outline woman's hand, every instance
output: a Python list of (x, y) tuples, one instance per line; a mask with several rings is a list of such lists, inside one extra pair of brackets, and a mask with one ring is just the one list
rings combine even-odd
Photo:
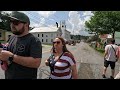
[(48, 66), (49, 66), (49, 63), (48, 58), (45, 62), (45, 65)]

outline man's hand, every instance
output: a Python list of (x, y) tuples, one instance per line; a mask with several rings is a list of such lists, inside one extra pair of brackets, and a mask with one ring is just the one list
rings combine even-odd
[(8, 58), (14, 54), (9, 51), (3, 50), (2, 50), (0, 54), (0, 60), (4, 61), (8, 61)]

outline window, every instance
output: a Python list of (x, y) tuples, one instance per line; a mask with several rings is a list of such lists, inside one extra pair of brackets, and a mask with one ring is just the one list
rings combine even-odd
[(51, 42), (53, 42), (53, 39), (51, 39)]
[(42, 36), (43, 38), (43, 33)]
[(46, 42), (48, 42), (48, 39), (46, 39)]
[(8, 37), (9, 39), (11, 35), (8, 35)]
[(45, 36), (48, 37), (48, 35)]
[(11, 35), (8, 35), (8, 40), (6, 41), (9, 41)]
[(42, 41), (43, 43), (43, 38)]
[(39, 38), (39, 33), (38, 36)]
[(53, 37), (53, 34), (51, 34), (51, 37)]

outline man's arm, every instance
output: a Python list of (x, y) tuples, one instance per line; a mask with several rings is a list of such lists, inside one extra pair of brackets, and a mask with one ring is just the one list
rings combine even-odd
[[(37, 38), (30, 38), (31, 40), (30, 44), (29, 51), (30, 56), (26, 57), (28, 56), (23, 56), (17, 55), (15, 54), (13, 58), (13, 62), (14, 62), (21, 65), (32, 68), (38, 68), (39, 67), (41, 63), (42, 53), (42, 46), (40, 40)], [(3, 50), (2, 51), (0, 54), (0, 60), (4, 61), (8, 61), (8, 58), (13, 55), (13, 53), (9, 51)]]
[[(14, 55), (13, 59), (13, 63), (14, 62), (21, 65), (28, 67), (34, 68), (38, 68), (41, 62), (41, 58), (25, 57), (17, 55)], [(0, 60), (4, 61), (8, 61), (8, 58), (13, 55), (13, 53), (9, 51), (3, 50), (2, 49), (0, 56)]]
[(119, 50), (120, 48), (117, 48), (116, 54), (117, 56), (118, 59), (119, 57)]
[[(21, 65), (32, 68), (38, 68), (41, 62), (41, 58), (39, 58), (27, 57), (16, 55), (15, 54), (13, 58), (13, 62), (14, 62)], [(8, 58), (13, 55), (13, 53), (9, 51), (3, 50), (2, 50), (0, 54), (0, 60), (4, 61), (8, 61)]]
[(108, 48), (106, 46), (105, 49), (104, 58), (106, 58), (106, 56), (108, 53)]
[(21, 65), (28, 67), (34, 68), (38, 68), (40, 66), (41, 62), (41, 58), (37, 58), (29, 57), (25, 57), (17, 55), (14, 55), (13, 62), (14, 62)]

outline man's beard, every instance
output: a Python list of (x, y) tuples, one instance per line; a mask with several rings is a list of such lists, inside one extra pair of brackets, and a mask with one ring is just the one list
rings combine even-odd
[(15, 27), (11, 27), (16, 30), (11, 32), (16, 35), (20, 35), (24, 33), (25, 30), (23, 26), (21, 30), (20, 28), (18, 32)]

